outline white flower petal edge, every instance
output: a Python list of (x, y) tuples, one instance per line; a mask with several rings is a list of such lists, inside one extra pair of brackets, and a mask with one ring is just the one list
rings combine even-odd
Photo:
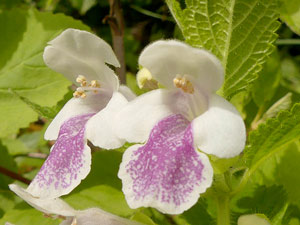
[(37, 198), (33, 196), (25, 190), (19, 186), (14, 184), (10, 184), (9, 188), (30, 205), (36, 209), (46, 214), (67, 217), (66, 220), (61, 223), (61, 225), (75, 225), (73, 224), (80, 225), (141, 225), (143, 224), (123, 218), (112, 214), (98, 208), (92, 208), (85, 210), (76, 210), (74, 209), (64, 201), (58, 198), (51, 199), (47, 199)]
[(117, 137), (115, 133), (113, 124), (115, 120), (116, 115), (121, 108), (125, 106), (128, 102), (126, 98), (119, 92), (115, 92), (105, 108), (92, 117), (87, 123), (86, 128), (87, 138), (96, 146), (107, 149), (113, 149), (121, 147), (125, 142), (125, 140)]
[(195, 84), (199, 88), (208, 92), (214, 92), (220, 88), (224, 80), (223, 69), (219, 60), (212, 54), (207, 51), (195, 48), (192, 47), (182, 42), (174, 40), (170, 40), (166, 41), (157, 41), (151, 44), (144, 49), (139, 58), (139, 64), (148, 69), (153, 77), (155, 79), (164, 86), (169, 89), (174, 89), (173, 80), (176, 75), (189, 75), (195, 79)]
[(194, 136), (194, 141), (197, 147), (202, 151), (208, 154), (212, 154), (220, 158), (228, 158), (233, 157), (241, 153), (245, 147), (246, 135), (246, 131), (244, 123), (242, 118), (239, 113), (232, 104), (227, 101), (223, 98), (215, 94), (210, 97), (208, 110), (192, 121), (192, 124)]
[(107, 89), (113, 90), (117, 90), (119, 85), (118, 79), (114, 72), (104, 63), (107, 63), (119, 67), (120, 65), (110, 46), (105, 41), (93, 34), (85, 31), (74, 29), (67, 29), (54, 39), (48, 43), (50, 45), (45, 48), (43, 57), (46, 65), (55, 71), (63, 74), (74, 83), (78, 75), (83, 75), (90, 80), (99, 80), (107, 85)]
[(131, 89), (124, 85), (120, 85), (120, 86), (118, 91), (125, 96), (127, 100), (130, 101), (136, 98), (136, 96), (132, 91)]
[(64, 216), (75, 216), (76, 212), (76, 210), (75, 210), (65, 202), (62, 200), (58, 198), (52, 199), (45, 199), (37, 198), (33, 196), (24, 189), (19, 186), (14, 184), (10, 184), (9, 187), (16, 194), (30, 205), (40, 211), (46, 214), (54, 214)]
[(75, 222), (76, 224), (77, 225), (141, 225), (143, 224), (137, 222), (126, 219), (112, 214), (102, 210), (98, 208), (92, 208), (85, 210), (81, 211), (77, 211), (77, 213), (76, 218), (70, 218), (62, 222), (60, 225), (74, 225)]
[(81, 98), (73, 98), (68, 101), (56, 116), (48, 127), (45, 133), (44, 138), (47, 140), (56, 140), (58, 136), (61, 125), (67, 120), (75, 116), (76, 116), (89, 113), (94, 113), (98, 112), (104, 108), (105, 108), (111, 97), (111, 93), (109, 93), (103, 90), (102, 90), (97, 94), (91, 94), (87, 95), (87, 97), (83, 99)]

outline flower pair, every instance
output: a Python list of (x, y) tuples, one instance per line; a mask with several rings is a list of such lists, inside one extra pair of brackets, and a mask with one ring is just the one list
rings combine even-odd
[(107, 65), (120, 66), (109, 45), (96, 36), (84, 31), (68, 29), (49, 43), (44, 52), (44, 60), (49, 67), (65, 76), (78, 85), (73, 98), (68, 102), (51, 123), (44, 136), (47, 140), (56, 140), (49, 156), (39, 172), (27, 189), (28, 193), (38, 198), (51, 199), (67, 194), (78, 185), (90, 171), (91, 153), (87, 140), (104, 149), (113, 149), (122, 146), (125, 142), (140, 143), (132, 146), (125, 151), (118, 175), (122, 180), (125, 197), (131, 208), (146, 207), (153, 207), (165, 213), (176, 214), (183, 212), (196, 203), (201, 193), (211, 186), (213, 175), (213, 169), (206, 154), (212, 154), (221, 158), (229, 158), (237, 155), (243, 150), (245, 142), (245, 128), (242, 118), (233, 106), (215, 93), (221, 86), (224, 78), (223, 69), (218, 59), (209, 52), (191, 47), (179, 41), (158, 41), (146, 47), (140, 56), (139, 63), (147, 74), (147, 81), (157, 83), (165, 88), (151, 91), (136, 98), (127, 87), (119, 85), (117, 77)]

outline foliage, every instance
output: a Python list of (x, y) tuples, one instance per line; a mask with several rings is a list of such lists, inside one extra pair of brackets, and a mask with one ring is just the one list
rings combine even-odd
[[(81, 184), (63, 199), (78, 210), (94, 207), (99, 207), (109, 212), (128, 219), (139, 221), (144, 224), (185, 225), (237, 224), (238, 218), (246, 214), (257, 214), (271, 221), (272, 225), (289, 224), (300, 224), (300, 193), (299, 189), (300, 155), (300, 49), (299, 45), (300, 25), (300, 5), (298, 0), (171, 0), (161, 1), (121, 0), (122, 8), (125, 21), (124, 39), (127, 85), (137, 95), (141, 95), (148, 91), (139, 89), (136, 83), (135, 75), (138, 69), (137, 59), (143, 47), (155, 40), (172, 38), (183, 39), (192, 46), (209, 50), (220, 59), (225, 71), (225, 81), (218, 93), (232, 102), (241, 113), (245, 121), (248, 135), (246, 148), (242, 154), (230, 159), (222, 159), (208, 155), (215, 172), (213, 185), (199, 200), (192, 208), (180, 215), (165, 215), (152, 208), (131, 209), (127, 204), (122, 189), (122, 185), (117, 175), (123, 152), (133, 143), (127, 143), (119, 149), (110, 151), (93, 148), (91, 173)], [(9, 190), (8, 184), (17, 183), (25, 187), (15, 175), (30, 179), (34, 177), (48, 155), (53, 142), (44, 140), (43, 136), (50, 122), (64, 105), (72, 96), (73, 89), (70, 82), (61, 75), (48, 68), (43, 61), (43, 51), (47, 43), (67, 28), (71, 27), (93, 32), (112, 44), (111, 32), (107, 20), (110, 10), (108, 1), (86, 0), (0, 0), (0, 110), (0, 225), (9, 222), (17, 225), (38, 224), (59, 224), (62, 220), (45, 218), (42, 213), (31, 207)], [(230, 221), (220, 223), (220, 203), (224, 205)], [(12, 172), (13, 176), (6, 173), (3, 168)]]
[(179, 4), (176, 0), (167, 0), (169, 6), (187, 42), (193, 46), (207, 49), (214, 53), (221, 61), (225, 69), (225, 82), (223, 86), (222, 93), (225, 97), (230, 98), (238, 92), (247, 88), (251, 82), (256, 79), (258, 73), (261, 69), (261, 65), (265, 62), (266, 58), (272, 50), (272, 44), (276, 39), (275, 32), (280, 24), (277, 21), (278, 15), (276, 1), (270, 1), (266, 0), (262, 1), (233, 0), (225, 1), (186, 1), (186, 8), (181, 10)]

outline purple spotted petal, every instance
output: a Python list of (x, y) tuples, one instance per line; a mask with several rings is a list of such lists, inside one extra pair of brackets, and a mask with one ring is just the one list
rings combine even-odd
[(63, 123), (60, 129), (58, 139), (53, 147), (49, 156), (36, 176), (29, 186), (27, 191), (36, 197), (47, 198), (55, 198), (68, 193), (71, 191), (86, 177), (90, 170), (91, 160), (91, 151), (87, 144), (87, 141), (85, 135), (85, 126), (90, 117), (95, 114), (86, 114), (84, 115), (76, 116), (69, 119)]
[(212, 168), (206, 155), (200, 153), (194, 149), (193, 136), (190, 122), (181, 115), (178, 114), (169, 116), (160, 121), (152, 130), (148, 142), (143, 146), (139, 145), (135, 145), (126, 150), (120, 167), (119, 176), (122, 180), (123, 184), (123, 191), (128, 203), (131, 208), (146, 207), (153, 207), (165, 213), (174, 214), (178, 214), (189, 208), (197, 202), (200, 193), (203, 193), (211, 185), (213, 173)]

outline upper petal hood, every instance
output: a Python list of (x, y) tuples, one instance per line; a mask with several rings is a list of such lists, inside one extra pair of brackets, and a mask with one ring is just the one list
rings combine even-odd
[(139, 64), (148, 69), (153, 77), (155, 79), (161, 84), (169, 89), (174, 88), (173, 79), (178, 75), (188, 75), (194, 79), (197, 87), (208, 92), (214, 92), (220, 88), (224, 80), (223, 69), (219, 60), (213, 55), (207, 51), (192, 47), (182, 42), (174, 40), (170, 40), (166, 41), (158, 41), (151, 44), (144, 49), (139, 58)]
[(54, 39), (48, 43), (50, 45), (45, 48), (43, 57), (46, 65), (55, 71), (63, 74), (74, 83), (75, 83), (77, 75), (84, 75), (89, 80), (100, 80), (102, 87), (112, 90), (117, 90), (119, 84), (117, 76), (114, 73), (106, 64), (107, 63), (117, 67), (121, 66), (120, 65), (110, 46), (103, 40), (91, 33), (84, 31), (73, 29), (67, 29)]

